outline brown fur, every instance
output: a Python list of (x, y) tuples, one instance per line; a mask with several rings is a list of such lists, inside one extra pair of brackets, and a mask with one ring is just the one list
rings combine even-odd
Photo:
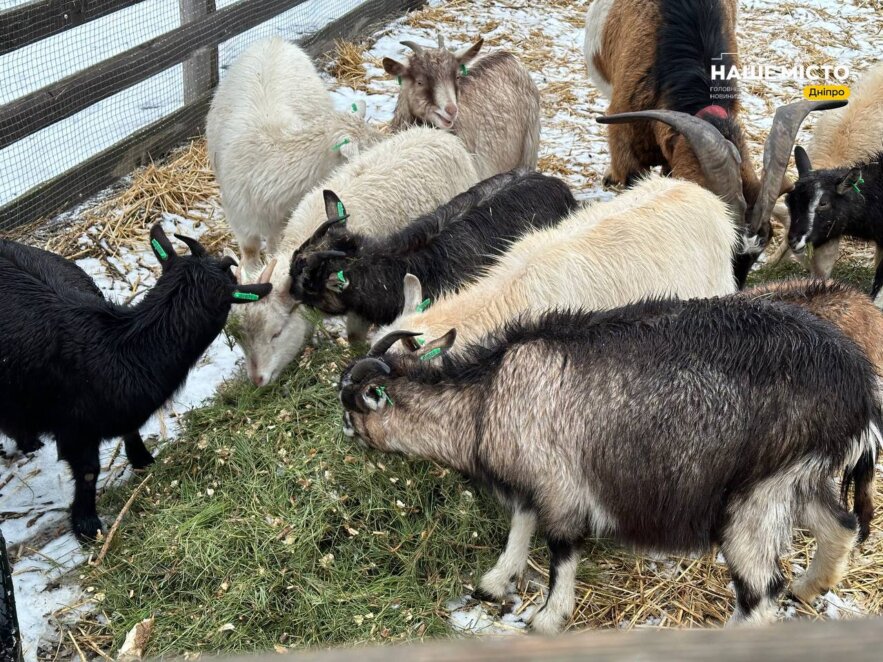
[[(604, 29), (602, 50), (592, 61), (612, 85), (612, 95), (607, 114), (667, 108), (654, 87), (652, 73), (660, 19), (659, 0), (616, 0), (610, 9)], [(608, 139), (611, 157), (611, 168), (605, 180), (606, 184), (625, 185), (654, 166), (659, 166), (676, 177), (707, 186), (696, 157), (684, 138), (665, 123), (645, 121), (608, 126)], [(760, 183), (743, 137), (738, 116), (740, 107), (737, 99), (731, 107), (730, 112), (735, 131), (730, 133), (742, 159), (743, 196), (750, 210), (756, 200), (760, 189)], [(730, 52), (736, 53), (735, 21), (737, 9), (735, 0), (722, 0), (727, 15), (726, 36)]]

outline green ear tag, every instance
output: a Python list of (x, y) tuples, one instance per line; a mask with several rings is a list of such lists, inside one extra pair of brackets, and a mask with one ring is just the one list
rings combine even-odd
[(417, 337), (419, 338), (416, 338), (416, 341), (420, 347), (424, 346), (426, 342), (425, 339), (421, 338)]
[(356, 103), (352, 103), (351, 108), (353, 113), (357, 113), (358, 111), (358, 107)]
[(416, 312), (421, 313), (428, 309), (431, 304), (431, 298), (426, 298), (415, 307)]
[(151, 244), (158, 255), (160, 259), (164, 261), (168, 259), (168, 255), (161, 245), (157, 239), (152, 239)]
[(250, 301), (256, 301), (260, 299), (260, 296), (256, 294), (247, 292), (242, 292), (235, 289), (232, 296), (235, 299)]
[(349, 281), (345, 276), (343, 270), (337, 272), (336, 276), (339, 283), (337, 287), (337, 292), (343, 292), (345, 288), (349, 285)]
[(350, 143), (350, 139), (348, 138), (344, 138), (343, 140), (333, 146), (333, 151), (339, 151), (343, 146), (348, 144)]
[(428, 361), (433, 359), (439, 356), (442, 352), (442, 348), (436, 348), (431, 350), (425, 354), (420, 357), (420, 361)]
[(375, 387), (375, 392), (378, 397), (387, 401), (390, 406), (395, 406), (393, 401), (386, 391), (386, 387), (382, 386)]
[(397, 77), (397, 83), (400, 85), (402, 85), (402, 76), (400, 75), (398, 76)]
[[(338, 217), (342, 219), (346, 215), (345, 208), (342, 202), (338, 200), (337, 205), (337, 209)], [(344, 221), (345, 223), (345, 218)]]
[(462, 76), (467, 76), (468, 74), (468, 69), (466, 65), (461, 63), (460, 68), (460, 72)]
[(852, 186), (852, 187), (857, 193), (861, 195), (861, 190), (860, 192), (859, 184), (864, 184), (865, 182), (864, 178), (860, 176), (857, 182), (855, 182)]

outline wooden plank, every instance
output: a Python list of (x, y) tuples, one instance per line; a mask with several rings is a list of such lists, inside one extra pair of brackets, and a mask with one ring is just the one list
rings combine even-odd
[(230, 6), (176, 29), (25, 96), (0, 108), (0, 149), (54, 123), (70, 116), (109, 96), (183, 61), (195, 51), (203, 47), (214, 46), (306, 1), (302, 0), (242, 0)]
[[(216, 86), (218, 82), (218, 49), (216, 45), (198, 50), (183, 63), (183, 79), (184, 101), (185, 106), (193, 102), (203, 94)], [(179, 0), (179, 11), (182, 25), (191, 23), (216, 11), (215, 0)]]
[(334, 48), (336, 40), (354, 40), (358, 37), (370, 34), (374, 28), (379, 27), (392, 17), (417, 9), (424, 5), (427, 0), (401, 0), (394, 2), (387, 0), (368, 0), (324, 28), (302, 40), (302, 46), (311, 56), (316, 57), (323, 53), (331, 52)]
[(716, 628), (685, 630), (638, 630), (626, 633), (607, 630), (563, 635), (553, 639), (535, 636), (484, 637), (465, 640), (441, 640), (425, 644), (363, 647), (325, 651), (229, 658), (224, 658), (225, 662), (460, 662), (466, 660), (481, 660), (487, 662), (522, 662), (546, 660), (560, 662), (603, 662), (673, 660), (732, 662), (756, 662), (760, 660), (847, 660), (857, 662), (880, 660), (883, 643), (883, 618), (868, 618), (842, 621), (792, 621), (765, 627)]
[(144, 1), (145, 0), (34, 0), (25, 4), (0, 12), (0, 55), (7, 53), (117, 11)]
[(138, 131), (127, 138), (52, 179), (32, 189), (9, 204), (0, 208), (0, 231), (52, 215), (78, 204), (123, 176), (159, 157), (186, 140), (198, 135), (203, 125), (212, 94), (207, 93), (201, 99)]

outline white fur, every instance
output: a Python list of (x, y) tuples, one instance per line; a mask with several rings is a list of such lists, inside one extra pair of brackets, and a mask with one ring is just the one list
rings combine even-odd
[(541, 634), (554, 635), (561, 631), (571, 618), (575, 604), (575, 583), (579, 560), (579, 554), (574, 554), (571, 558), (557, 566), (557, 572), (555, 584), (543, 607), (536, 614), (530, 623), (533, 630)]
[[(376, 333), (378, 338), (393, 330), (420, 331), (426, 339), (439, 337), (454, 327), (458, 333), (454, 351), (480, 339), (522, 313), (536, 314), (552, 308), (610, 309), (651, 296), (707, 297), (735, 292), (731, 258), (737, 235), (725, 204), (716, 196), (693, 183), (655, 176), (610, 201), (577, 210), (556, 227), (532, 232), (516, 242), (486, 276), (460, 292), (442, 298), (421, 314), (409, 309), (392, 324)], [(399, 343), (390, 351), (402, 351)]]
[(207, 117), (206, 135), (209, 157), (218, 181), (227, 220), (240, 245), (246, 270), (255, 269), (262, 239), (267, 241), (268, 252), (275, 252), (286, 220), (303, 196), (347, 159), (358, 155), (359, 146), (367, 147), (381, 139), (382, 134), (364, 121), (364, 104), (358, 104), (355, 112), (335, 112), (330, 96), (308, 55), (296, 45), (275, 37), (254, 43), (232, 65), (218, 87)]
[(429, 212), (478, 182), (478, 177), (470, 155), (457, 137), (447, 132), (417, 127), (401, 132), (366, 151), (340, 168), (328, 179), (305, 196), (288, 221), (278, 254), (279, 265), (272, 276), (273, 292), (263, 302), (236, 308), (249, 374), (255, 383), (265, 384), (273, 381), (299, 353), (312, 326), (289, 293), (290, 283), (288, 268), (292, 254), (326, 218), (322, 190), (328, 189), (336, 192), (349, 215), (348, 228), (367, 234), (384, 234), (399, 229), (412, 219)]
[(816, 182), (814, 193), (807, 212), (807, 231), (795, 245), (795, 250), (800, 251), (806, 246), (807, 239), (813, 229), (814, 221), (823, 192), (819, 184)]
[(536, 528), (537, 522), (536, 516), (532, 511), (516, 510), (513, 514), (506, 547), (494, 567), (481, 578), (479, 586), (482, 590), (497, 599), (502, 600), (507, 596), (510, 582), (513, 577), (520, 576), (524, 571), (527, 564), (531, 541)]
[(611, 84), (594, 65), (594, 57), (602, 51), (604, 30), (609, 12), (615, 0), (595, 0), (590, 6), (586, 15), (586, 21), (584, 45), (584, 54), (590, 79), (598, 90), (606, 97), (610, 99), (612, 95), (612, 88)]

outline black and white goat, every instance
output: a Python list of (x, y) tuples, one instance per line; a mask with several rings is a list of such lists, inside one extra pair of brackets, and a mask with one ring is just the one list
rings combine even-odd
[[(487, 346), (472, 346), (461, 358), (441, 355), (454, 343), (455, 330), (407, 354), (387, 352), (392, 345), (415, 334), (407, 331), (389, 334), (343, 372), (340, 389), (346, 431), (375, 449), (432, 459), (488, 486), (514, 512), (506, 550), (479, 584), (480, 592), (502, 600), (512, 577), (524, 571), (533, 532), (539, 523), (551, 553), (550, 593), (531, 625), (542, 633), (558, 632), (571, 616), (580, 544), (588, 537), (606, 537), (640, 549), (677, 553), (694, 552), (719, 544), (733, 577), (738, 605), (733, 619), (760, 622), (770, 619), (784, 580), (778, 562), (797, 525), (811, 529), (819, 548), (807, 571), (792, 589), (804, 601), (839, 582), (861, 527), (867, 529), (870, 507), (851, 514), (843, 503), (852, 484), (861, 503), (868, 505), (881, 423), (874, 370), (862, 351), (834, 326), (795, 306), (730, 297), (722, 299), (648, 301), (600, 313), (552, 312), (534, 322), (513, 324)], [(831, 478), (844, 470), (842, 501)]]
[(270, 283), (239, 286), (232, 272), (233, 258), (211, 258), (196, 240), (178, 236), (191, 248), (191, 256), (178, 256), (159, 224), (151, 229), (151, 245), (162, 266), (162, 276), (139, 304), (131, 307), (109, 303), (87, 275), (74, 264), (54, 254), (10, 241), (0, 241), (0, 295), (5, 305), (0, 321), (0, 431), (12, 438), (22, 451), (36, 450), (41, 433), (53, 434), (60, 458), (69, 463), (76, 487), (71, 512), (74, 532), (81, 538), (91, 538), (103, 527), (94, 504), (99, 469), (99, 442), (123, 435), (127, 457), (135, 468), (142, 468), (154, 461), (137, 431), (183, 383), (193, 365), (222, 330), (232, 304), (259, 300), (271, 291)]
[(522, 168), (485, 179), (426, 216), (421, 217), (402, 229), (384, 237), (373, 237), (350, 231), (338, 220), (336, 195), (326, 191), (326, 204), (331, 217), (306, 244), (323, 242), (329, 250), (317, 252), (299, 249), (293, 256), (290, 273), (294, 298), (331, 315), (354, 313), (366, 321), (377, 324), (389, 324), (400, 315), (405, 304), (404, 277), (408, 272), (418, 277), (429, 300), (419, 302), (421, 308), (443, 293), (455, 291), (463, 284), (474, 280), (496, 261), (511, 243), (531, 230), (555, 225), (578, 205), (567, 185), (558, 179)]
[(791, 220), (788, 235), (788, 244), (795, 253), (802, 253), (807, 245), (823, 249), (831, 241), (835, 244), (830, 260), (813, 261), (817, 275), (829, 275), (837, 256), (837, 242), (842, 235), (874, 242), (876, 246), (876, 261), (878, 265), (883, 255), (883, 151), (879, 152), (874, 158), (845, 167), (814, 170), (805, 150), (799, 146), (794, 149), (799, 178), (786, 198)]

